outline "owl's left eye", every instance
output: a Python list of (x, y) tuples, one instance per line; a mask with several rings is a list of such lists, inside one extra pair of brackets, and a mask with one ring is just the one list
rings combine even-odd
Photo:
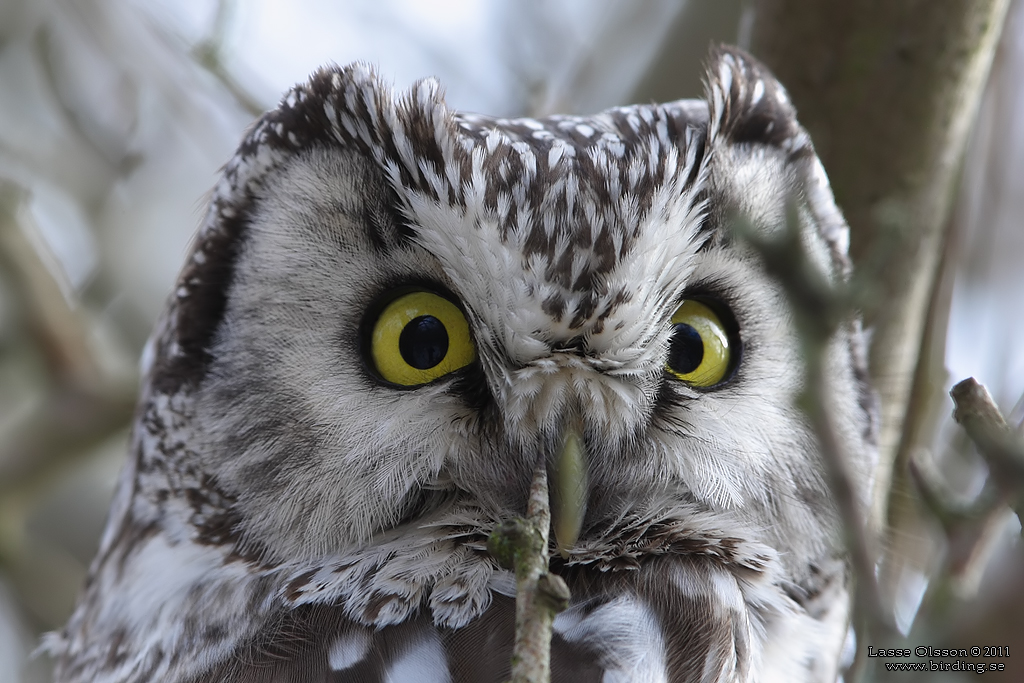
[(718, 314), (707, 305), (699, 301), (690, 299), (683, 302), (672, 316), (673, 333), (667, 363), (667, 369), (670, 375), (693, 386), (704, 388), (715, 386), (723, 381), (733, 366), (733, 349), (729, 333)]
[(468, 323), (462, 311), (451, 301), (437, 294), (425, 291), (414, 291), (398, 297), (389, 303), (380, 313), (373, 325), (370, 341), (370, 354), (376, 370), (382, 379), (397, 385), (414, 386), (425, 384), (470, 364), (475, 358), (475, 348), (470, 335)]

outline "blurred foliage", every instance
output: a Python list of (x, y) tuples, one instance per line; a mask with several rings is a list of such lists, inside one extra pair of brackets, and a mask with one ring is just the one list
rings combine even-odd
[[(215, 0), (188, 4), (207, 8), (192, 34), (160, 18), (169, 5), (113, 0), (7, 0), (0, 4), (0, 681), (48, 681), (47, 661), (27, 659), (40, 632), (59, 627), (69, 614), (96, 547), (118, 470), (124, 458), (138, 379), (137, 360), (171, 286), (203, 208), (203, 198), (256, 112), (272, 104), (254, 93), (285, 86), (251, 87), (260, 63), (239, 63), (241, 47), (258, 54), (239, 32), (250, 6)], [(751, 14), (741, 0), (496, 2), (480, 13), (480, 32), (456, 44), (409, 23), (410, 5), (392, 2), (352, 2), (354, 27), (377, 36), (390, 32), (419, 51), (402, 52), (383, 69), (441, 76), (454, 102), (502, 114), (594, 111), (623, 102), (700, 95), (699, 62), (711, 40), (735, 42), (749, 35)], [(1024, 243), (1024, 95), (1024, 0), (1015, 0), (968, 150), (940, 284), (929, 312), (927, 373), (919, 368), (910, 423), (928, 481), (943, 488), (942, 499), (975, 502), (989, 469), (950, 418), (947, 366), (979, 376), (993, 392), (1011, 426), (1024, 419), (1024, 404), (1013, 404), (1024, 388), (1024, 311), (1022, 307)], [(926, 507), (910, 478), (897, 478), (886, 557), (894, 618), (915, 643), (937, 646), (1016, 645), (1024, 639), (1017, 617), (1024, 609), (1024, 569), (1015, 514), (1005, 512), (977, 527), (946, 523)], [(495, 54), (479, 56), (490, 70), (478, 72), (465, 64), (483, 44)], [(365, 44), (345, 49), (376, 49), (370, 37)], [(982, 536), (986, 553), (973, 552)], [(1024, 680), (1022, 671), (1003, 679)]]
[(184, 49), (133, 8), (109, 0), (61, 1), (13, 0), (0, 5), (0, 585), (0, 681), (15, 681), (25, 666), (25, 680), (48, 680), (47, 662), (25, 660), (40, 632), (58, 627), (69, 614), (97, 544), (116, 477), (124, 458), (137, 387), (137, 359), (175, 276), (197, 218), (197, 199), (205, 194), (252, 114), (206, 70), (190, 61)]

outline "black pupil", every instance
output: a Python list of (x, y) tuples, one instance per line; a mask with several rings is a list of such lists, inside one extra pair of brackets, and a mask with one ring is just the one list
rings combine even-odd
[(681, 374), (691, 373), (699, 367), (703, 359), (704, 353), (704, 343), (699, 333), (690, 325), (683, 323), (676, 323), (669, 351), (668, 364), (672, 369)]
[(425, 315), (415, 318), (405, 325), (399, 337), (399, 350), (402, 357), (411, 367), (422, 370), (433, 368), (443, 360), (447, 353), (449, 345), (449, 338), (445, 327), (441, 321), (432, 316)]

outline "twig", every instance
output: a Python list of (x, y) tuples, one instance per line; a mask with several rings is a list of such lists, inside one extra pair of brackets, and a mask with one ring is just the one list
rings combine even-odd
[(1024, 485), (1024, 441), (1011, 430), (985, 387), (972, 377), (962, 381), (953, 387), (950, 393), (955, 405), (953, 417), (963, 427), (982, 455), (992, 468), (1004, 488), (1010, 486), (1018, 488)]
[(836, 432), (828, 406), (825, 365), (828, 345), (837, 328), (850, 316), (853, 309), (853, 293), (849, 288), (832, 284), (810, 260), (802, 243), (796, 206), (788, 205), (786, 229), (779, 238), (764, 239), (742, 222), (734, 223), (734, 232), (758, 252), (767, 273), (781, 285), (791, 304), (805, 363), (805, 386), (800, 403), (819, 440), (822, 459), (835, 505), (839, 514), (855, 575), (855, 587), (853, 623), (858, 645), (854, 662), (844, 678), (849, 681), (859, 680), (866, 665), (864, 653), (869, 634), (879, 642), (895, 633), (891, 616), (882, 604), (875, 569), (877, 555), (868, 529), (866, 511), (860, 503), (852, 478), (847, 468), (847, 453)]
[(516, 578), (516, 629), (512, 660), (512, 683), (548, 683), (550, 679), (550, 647), (554, 617), (568, 605), (569, 589), (561, 578), (548, 572), (549, 556), (549, 535), (551, 520), (546, 463), (544, 458), (538, 458), (530, 490), (526, 519), (518, 518), (504, 522), (493, 531), (488, 541), (488, 550), (502, 566), (514, 569)]
[(962, 381), (953, 387), (950, 393), (955, 405), (953, 417), (965, 430), (992, 471), (992, 480), (1019, 517), (1024, 520), (1024, 438), (1014, 429), (1008, 425), (985, 387), (972, 377)]
[(962, 599), (971, 597), (977, 592), (982, 574), (993, 552), (1009, 511), (1007, 505), (1012, 495), (992, 482), (990, 477), (982, 490), (972, 501), (953, 491), (947, 486), (925, 449), (919, 449), (908, 462), (909, 472), (931, 515), (942, 524), (948, 547), (948, 566), (954, 592)]
[(877, 555), (867, 527), (867, 517), (859, 501), (850, 475), (846, 466), (847, 458), (843, 445), (837, 436), (830, 413), (827, 409), (824, 364), (826, 339), (818, 340), (819, 348), (807, 354), (807, 386), (804, 393), (802, 405), (818, 437), (831, 491), (843, 525), (847, 544), (855, 574), (855, 596), (853, 602), (853, 622), (858, 644), (853, 664), (843, 680), (859, 681), (866, 665), (866, 644), (869, 635), (887, 640), (894, 632), (891, 616), (882, 605), (875, 569)]
[(956, 526), (966, 521), (975, 521), (988, 517), (1004, 502), (989, 481), (980, 493), (971, 500), (950, 489), (926, 449), (920, 447), (908, 460), (909, 472), (923, 501), (933, 516), (941, 523), (947, 534)]

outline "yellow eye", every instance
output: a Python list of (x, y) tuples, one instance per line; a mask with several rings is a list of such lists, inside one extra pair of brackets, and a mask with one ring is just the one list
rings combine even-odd
[(413, 386), (427, 383), (467, 365), (475, 359), (475, 348), (470, 336), (467, 320), (457, 306), (444, 297), (425, 291), (415, 291), (399, 297), (385, 307), (374, 324), (370, 341), (372, 359), (377, 371), (384, 380), (403, 386)]
[(695, 300), (685, 300), (670, 319), (674, 329), (668, 356), (667, 370), (673, 376), (695, 387), (710, 387), (722, 382), (730, 368), (731, 356), (729, 335), (718, 316), (707, 306)]

